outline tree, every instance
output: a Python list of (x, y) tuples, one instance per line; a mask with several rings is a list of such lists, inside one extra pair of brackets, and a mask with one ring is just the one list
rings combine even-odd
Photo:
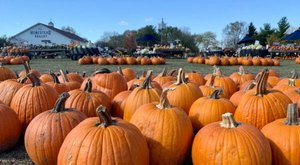
[(233, 22), (227, 25), (226, 26), (223, 30), (223, 46), (230, 48), (233, 48), (237, 49), (238, 47), (237, 42), (243, 37), (244, 37), (247, 32), (247, 30), (244, 22), (240, 22), (236, 21), (237, 22)]
[(290, 27), (290, 25), (288, 21), (287, 17), (282, 17), (279, 21), (277, 25), (278, 25), (277, 37), (280, 38), (284, 37), (287, 31)]
[(128, 30), (123, 33), (124, 45), (125, 49), (129, 50), (127, 51), (130, 52), (131, 52), (136, 49), (137, 45), (136, 40), (136, 36), (137, 32), (135, 31)]
[(252, 22), (251, 22), (248, 27), (248, 34), (247, 34), (249, 37), (253, 37), (257, 35), (256, 29)]
[(196, 35), (195, 40), (196, 38), (197, 45), (201, 45), (203, 51), (203, 49), (205, 50), (210, 47), (216, 47), (218, 46), (218, 42), (216, 38), (216, 34), (212, 32), (208, 31), (198, 35)]
[(102, 35), (101, 39), (96, 42), (96, 46), (103, 47), (109, 47), (110, 49), (114, 49), (120, 47), (124, 47), (123, 35), (121, 35), (116, 32), (104, 32), (103, 37)]
[(263, 28), (260, 28), (260, 32), (258, 33), (257, 38), (260, 42), (260, 44), (264, 46), (268, 43), (267, 40), (269, 37), (275, 33), (275, 29), (272, 29), (270, 24), (269, 23), (265, 23), (263, 26)]
[(60, 29), (62, 30), (73, 34), (77, 34), (76, 30), (72, 27), (70, 26), (65, 26), (67, 27), (64, 26)]
[(4, 35), (0, 37), (0, 47), (2, 47), (12, 45), (12, 44), (6, 36), (7, 35)]
[(136, 37), (138, 38), (142, 37), (146, 35), (150, 35), (154, 36), (157, 40), (155, 41), (138, 41), (138, 44), (141, 45), (145, 46), (148, 45), (150, 46), (155, 44), (156, 43), (157, 43), (158, 38), (159, 40), (159, 35), (156, 30), (156, 28), (152, 25), (148, 25), (146, 26), (141, 28), (137, 30), (137, 32)]

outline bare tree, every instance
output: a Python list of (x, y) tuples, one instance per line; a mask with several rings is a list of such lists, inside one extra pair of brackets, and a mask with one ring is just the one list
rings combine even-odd
[(247, 31), (246, 23), (245, 22), (241, 22), (235, 21), (237, 22), (233, 22), (227, 25), (226, 26), (223, 30), (223, 45), (224, 47), (233, 48), (237, 49), (238, 47), (237, 42), (240, 40), (246, 35)]
[(219, 43), (216, 38), (216, 34), (212, 32), (208, 31), (198, 35), (196, 35), (196, 40), (198, 45), (201, 45), (202, 49), (201, 47), (200, 49), (204, 50), (210, 47), (217, 47)]
[(60, 29), (62, 30), (73, 34), (77, 34), (76, 30), (72, 27), (70, 26), (65, 26), (67, 27), (64, 26)]

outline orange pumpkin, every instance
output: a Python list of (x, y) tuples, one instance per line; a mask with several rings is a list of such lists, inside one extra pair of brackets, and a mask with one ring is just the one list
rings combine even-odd
[(230, 101), (232, 102), (235, 107), (237, 107), (239, 104), (243, 95), (249, 90), (253, 88), (254, 88), (254, 87), (256, 83), (254, 80), (250, 80), (251, 82), (246, 86), (242, 89), (236, 92), (230, 97)]
[(15, 112), (8, 106), (4, 104), (0, 103), (0, 133), (1, 131), (0, 140), (0, 153), (4, 151), (8, 150), (14, 147), (17, 142), (18, 142), (21, 131), (21, 124)]
[(175, 88), (175, 90), (171, 91), (169, 91), (167, 95), (168, 99), (173, 106), (182, 108), (188, 115), (189, 111), (189, 110), (194, 101), (203, 96), (203, 95), (201, 91), (198, 86), (193, 83), (188, 82), (185, 78), (185, 74), (182, 68), (180, 68), (178, 72), (177, 81), (168, 87), (171, 88)]
[(166, 165), (183, 164), (189, 153), (192, 142), (193, 136), (192, 124), (188, 117), (181, 108), (176, 107), (172, 107), (168, 101), (167, 96), (168, 87), (162, 93), (159, 103), (153, 103), (145, 104), (138, 108), (132, 117), (130, 122), (139, 128), (147, 140), (150, 152), (150, 164), (159, 164)]
[[(57, 165), (70, 164), (101, 164), (108, 165), (113, 164), (144, 165), (149, 164), (149, 152), (146, 140), (139, 130), (132, 124), (118, 118), (112, 118), (103, 106), (97, 107), (97, 113), (99, 117), (88, 118), (75, 127), (67, 136), (64, 141), (59, 152)], [(89, 147), (87, 151), (87, 146)]]
[(110, 109), (111, 103), (110, 104), (110, 99), (107, 95), (100, 91), (92, 91), (92, 84), (91, 79), (88, 79), (85, 85), (85, 89), (83, 90), (78, 89), (72, 90), (69, 92), (70, 96), (67, 100), (66, 103), (66, 107), (68, 108), (72, 108), (82, 112), (87, 116), (90, 117), (96, 117), (97, 115), (95, 111), (96, 108), (100, 105), (102, 105)]
[(163, 68), (163, 71), (154, 78), (153, 81), (157, 82), (160, 86), (162, 86), (167, 83), (172, 81), (176, 80), (176, 78), (172, 76), (167, 75), (167, 71), (166, 68)]
[(39, 78), (41, 81), (42, 82), (44, 83), (49, 82), (53, 82), (53, 76), (52, 78), (51, 73), (53, 73), (50, 69), (49, 72), (41, 75)]
[(152, 88), (151, 83), (150, 84), (151, 80), (152, 71), (148, 71), (147, 74), (146, 78), (143, 82), (143, 83), (140, 87), (136, 87), (128, 96), (125, 104), (124, 111), (124, 120), (129, 121), (131, 121), (130, 120), (132, 116), (138, 108), (144, 104), (150, 103), (152, 102), (159, 101), (159, 97), (160, 91), (155, 88)]
[(111, 105), (111, 115), (114, 117), (118, 117), (123, 119), (124, 113), (125, 104), (127, 99), (129, 95), (132, 91), (130, 90), (126, 90), (128, 91), (123, 91), (117, 94), (113, 99)]
[(202, 97), (196, 100), (192, 105), (189, 112), (189, 117), (191, 120), (193, 125), (194, 131), (195, 133), (203, 127), (209, 124), (217, 121), (221, 121), (221, 115), (227, 112), (234, 113), (235, 109), (235, 107), (228, 99), (224, 98), (220, 98), (219, 95), (223, 92), (220, 88), (216, 90), (208, 97)]
[(136, 73), (133, 69), (129, 68), (120, 69), (122, 68), (120, 67), (118, 67), (118, 73), (119, 73), (124, 76), (124, 77), (126, 81), (127, 82), (131, 80), (136, 78)]
[(79, 89), (81, 85), (82, 84), (78, 82), (73, 80), (74, 81), (70, 81), (68, 77), (64, 71), (62, 70), (60, 70), (60, 74), (61, 74), (60, 76), (63, 81), (62, 81), (67, 87), (68, 89), (69, 87), (69, 90)]
[(26, 82), (27, 77), (23, 78), (19, 78), (18, 80), (10, 79), (4, 81), (0, 83), (0, 101), (1, 101), (5, 104), (9, 106), (10, 106), (11, 101), (13, 97), (18, 90), (25, 85), (25, 80)]
[(262, 132), (270, 142), (272, 151), (272, 161), (274, 165), (295, 164), (300, 164), (300, 159), (299, 161), (300, 153), (300, 125), (298, 112), (297, 105), (296, 103), (292, 104), (289, 104), (288, 108), (287, 117), (286, 119), (279, 119), (268, 124), (262, 128)]
[(199, 73), (195, 71), (191, 71), (193, 72), (190, 72), (186, 74), (189, 81), (194, 83), (198, 85), (199, 86), (204, 85), (206, 82), (202, 75)]
[[(87, 117), (82, 113), (73, 109), (66, 109), (64, 106), (66, 100), (69, 96), (69, 94), (65, 92), (66, 93), (62, 93), (56, 102), (53, 109), (44, 112), (35, 117), (30, 123), (27, 129), (24, 137), (25, 147), (28, 154), (31, 159), (34, 163), (42, 165), (45, 164), (57, 164), (57, 157), (61, 146), (65, 138), (70, 131), (82, 121)], [(51, 148), (51, 150), (48, 149)]]
[[(118, 94), (120, 92), (127, 90), (127, 84), (125, 78), (120, 74), (116, 72), (112, 72), (109, 70), (105, 68), (104, 68), (95, 72), (93, 77), (92, 80), (94, 84), (93, 85), (93, 89), (98, 90), (104, 93), (112, 100), (114, 96)], [(81, 89), (85, 88), (82, 85)]]
[(235, 114), (235, 118), (239, 121), (251, 124), (255, 126), (260, 129), (267, 124), (277, 119), (282, 118), (286, 115), (286, 111), (288, 104), (292, 102), (288, 97), (281, 92), (276, 90), (267, 90), (266, 86), (268, 77), (268, 71), (267, 69), (262, 72), (260, 77), (255, 88), (245, 93), (242, 98), (236, 110)]
[(236, 122), (233, 117), (231, 113), (227, 113), (222, 115), (222, 122), (218, 122), (212, 123), (206, 126), (199, 131), (195, 137), (192, 148), (192, 159), (194, 165), (211, 164), (234, 165), (251, 165), (255, 164), (260, 165), (267, 165), (271, 164), (272, 160), (271, 150), (270, 145), (268, 141), (260, 131), (251, 124), (241, 123)]
[(51, 73), (52, 78), (53, 76), (53, 81), (51, 82), (47, 82), (46, 84), (54, 88), (58, 93), (59, 94), (64, 93), (62, 92), (67, 92), (69, 91), (69, 87), (65, 84), (64, 83), (60, 83), (60, 82), (57, 76), (53, 73)]
[(297, 88), (299, 89), (292, 89), (283, 91), (283, 93), (289, 97), (292, 101), (293, 103), (297, 103), (299, 105), (298, 108), (300, 113), (300, 87)]
[(17, 79), (17, 77), (15, 73), (10, 69), (6, 67), (4, 67), (2, 62), (0, 62), (0, 81), (3, 81), (9, 79)]
[(300, 87), (300, 79), (298, 78), (298, 74), (296, 70), (294, 68), (291, 72), (291, 77), (289, 78), (284, 78), (280, 80), (277, 84), (278, 85), (286, 85), (288, 84), (290, 79), (293, 79), (295, 84), (295, 86)]
[(40, 72), (34, 69), (31, 69), (29, 62), (30, 61), (26, 61), (22, 64), (24, 65), (25, 70), (24, 70), (19, 73), (19, 77), (24, 77), (28, 74), (31, 73), (35, 74), (35, 76), (39, 78), (41, 76)]
[(230, 75), (230, 78), (235, 82), (237, 86), (239, 86), (245, 82), (249, 80), (253, 80), (254, 79), (254, 75), (250, 73), (246, 73), (243, 66), (240, 66), (239, 68), (239, 72), (235, 72)]
[(58, 97), (58, 94), (55, 89), (46, 84), (42, 84), (38, 78), (33, 74), (35, 73), (29, 73), (27, 77), (31, 80), (32, 84), (29, 84), (22, 87), (17, 91), (13, 97), (10, 105), (11, 107), (16, 113), (22, 125), (22, 130), (25, 132), (26, 129), (31, 120), (36, 116), (41, 113), (52, 108), (53, 108), (54, 104)]

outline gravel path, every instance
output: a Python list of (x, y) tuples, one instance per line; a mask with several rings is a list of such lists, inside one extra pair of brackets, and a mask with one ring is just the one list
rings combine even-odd
[(8, 151), (1, 153), (0, 154), (0, 165), (32, 165), (34, 164), (30, 159), (27, 154), (24, 146), (20, 141), (14, 148)]

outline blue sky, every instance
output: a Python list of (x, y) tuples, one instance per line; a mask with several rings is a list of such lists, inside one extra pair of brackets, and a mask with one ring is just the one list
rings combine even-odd
[(39, 22), (47, 24), (51, 19), (57, 28), (64, 26), (71, 26), (82, 36), (94, 42), (102, 36), (104, 32), (111, 32), (115, 31), (121, 33), (128, 29), (134, 30), (147, 25), (157, 25), (163, 17), (168, 26), (188, 27), (191, 33), (202, 33), (208, 31), (214, 32), (219, 40), (222, 39), (222, 31), (227, 24), (236, 21), (243, 21), (247, 23), (253, 22), (257, 29), (265, 23), (270, 23), (272, 27), (277, 27), (277, 22), (285, 15), (293, 27), (300, 27), (300, 16), (299, 12), (300, 0), (283, 0), (279, 1), (271, 0), (251, 0), (247, 1), (237, 0), (151, 0), (112, 0), (108, 1), (84, 0), (53, 0), (49, 1), (33, 0), (0, 0), (0, 36), (5, 35), (12, 36), (25, 29)]

